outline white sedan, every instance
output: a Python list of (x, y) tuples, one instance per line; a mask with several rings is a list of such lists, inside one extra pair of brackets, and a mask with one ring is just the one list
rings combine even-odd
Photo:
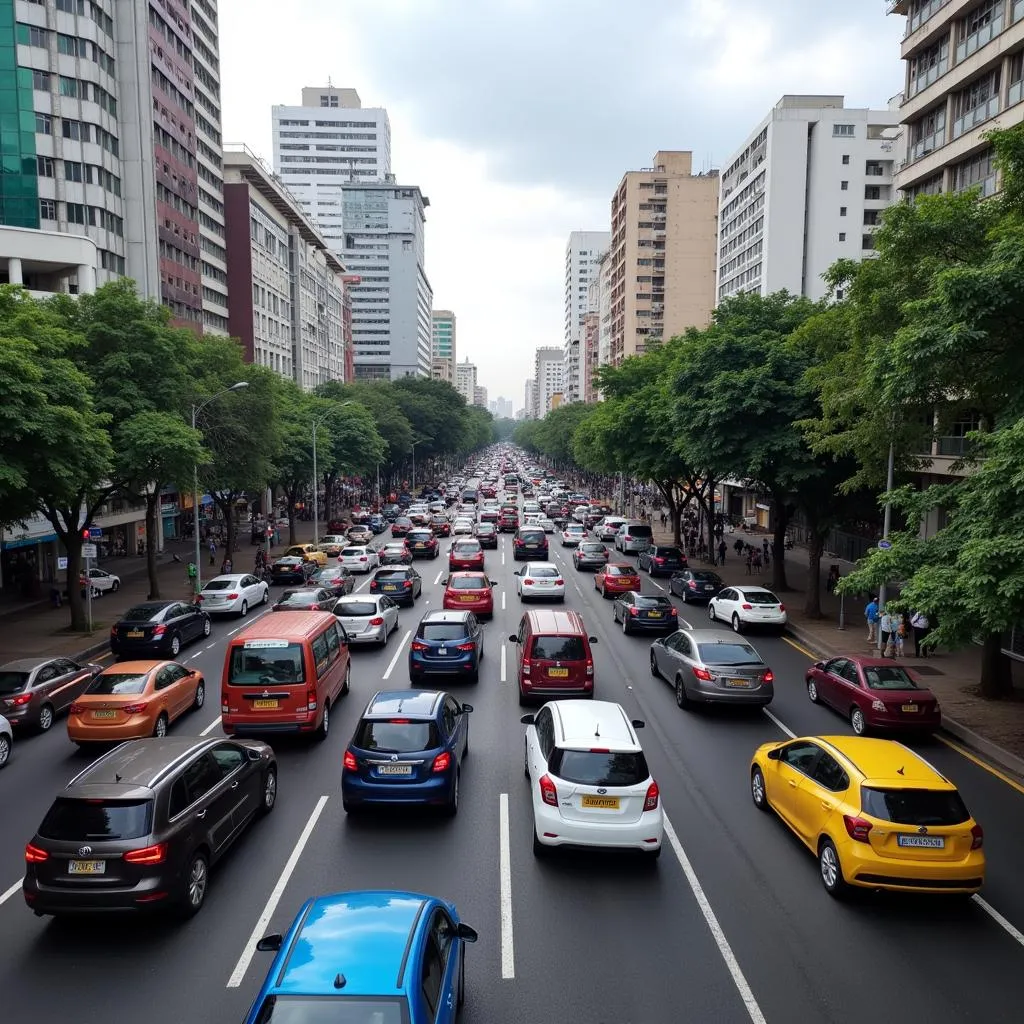
[(339, 563), (354, 573), (362, 573), (367, 574), (380, 566), (380, 556), (376, 549), (367, 545), (354, 545), (342, 549), (339, 558)]
[(473, 519), (460, 517), (455, 519), (451, 529), (451, 536), (457, 536), (462, 535), (473, 536)]
[(92, 568), (82, 572), (81, 576), (83, 584), (86, 577), (90, 580), (95, 591), (102, 593), (115, 592), (119, 589), (121, 581), (119, 577), (102, 569), (96, 568)]
[(269, 585), (250, 574), (229, 574), (216, 577), (205, 584), (199, 596), (203, 610), (212, 615), (219, 614), (236, 614), (244, 617), (252, 607), (266, 604), (269, 599)]
[(767, 626), (781, 630), (787, 625), (788, 617), (784, 605), (776, 595), (766, 588), (754, 586), (733, 586), (724, 588), (708, 602), (708, 616), (711, 621), (729, 623), (737, 634), (751, 626)]
[(582, 541), (586, 539), (586, 531), (581, 523), (570, 523), (566, 525), (561, 534), (561, 542), (563, 547), (575, 547)]
[(565, 584), (563, 576), (554, 563), (548, 562), (529, 562), (515, 574), (517, 593), (523, 602), (537, 598), (553, 598), (563, 602), (565, 595)]
[(546, 534), (553, 534), (555, 531), (555, 524), (551, 519), (545, 516), (541, 516), (536, 523)]

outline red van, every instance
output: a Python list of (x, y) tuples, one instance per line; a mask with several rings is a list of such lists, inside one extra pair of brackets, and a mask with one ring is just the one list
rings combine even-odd
[(277, 733), (311, 733), (324, 740), (330, 728), (330, 711), (336, 701), (350, 690), (349, 638), (333, 613), (317, 611), (279, 611), (262, 616), (231, 639), (226, 651), (221, 690), (221, 722), (227, 736), (260, 736)]
[(594, 692), (594, 668), (591, 645), (598, 643), (596, 637), (588, 636), (581, 616), (576, 611), (561, 609), (537, 609), (526, 612), (521, 619), (518, 634), (510, 635), (509, 640), (516, 645), (515, 658), (520, 706), (536, 700), (544, 701), (556, 697), (593, 698)]

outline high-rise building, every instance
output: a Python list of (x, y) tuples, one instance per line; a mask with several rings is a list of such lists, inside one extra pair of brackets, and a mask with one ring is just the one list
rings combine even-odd
[(598, 292), (595, 305), (598, 316), (598, 366), (607, 365), (612, 362), (612, 270), (613, 264), (608, 252), (600, 258), (597, 282)]
[(487, 409), (488, 403), (488, 392), (486, 387), (477, 384), (474, 388), (474, 392), (472, 404), (483, 409)]
[(226, 236), (229, 265), (229, 329), (241, 341), (246, 360), (272, 369), (309, 390), (329, 380), (345, 380), (345, 354), (343, 297), (345, 268), (281, 182), (247, 149), (229, 149), (224, 152)]
[(985, 136), (998, 117), (998, 128), (1009, 128), (1024, 121), (1024, 4), (1019, 0), (991, 0), (950, 3), (938, 0), (892, 0), (888, 11), (907, 17), (901, 54), (907, 68), (900, 113), (905, 144), (899, 153), (895, 186), (909, 196), (980, 188), (984, 195), (992, 195), (999, 186), (992, 148)]
[(599, 272), (599, 258), (608, 249), (611, 239), (610, 231), (575, 231), (570, 233), (566, 246), (564, 272), (564, 381), (566, 401), (570, 402), (582, 400), (581, 345), (583, 334), (583, 319), (587, 309), (588, 285)]
[(432, 315), (432, 341), (431, 348), (432, 364), (431, 368), (434, 379), (443, 380), (454, 384), (454, 378), (456, 358), (456, 318), (454, 312), (447, 310), (433, 310)]
[(512, 418), (513, 412), (513, 404), (511, 400), (503, 397), (499, 397), (488, 402), (488, 410), (497, 418)]
[(391, 133), (387, 111), (382, 108), (363, 108), (356, 89), (329, 87), (303, 87), (299, 106), (278, 105), (272, 108), (274, 167), (287, 186), (297, 197), (305, 212), (318, 226), (331, 245), (339, 252), (344, 248), (342, 185), (384, 181), (391, 172)]
[(475, 365), (470, 363), (468, 357), (462, 362), (456, 364), (455, 375), (455, 385), (456, 389), (468, 405), (473, 404), (475, 399), (475, 391), (477, 384), (477, 369)]
[(524, 387), (524, 406), (522, 412), (522, 419), (536, 419), (536, 380), (531, 378), (526, 381)]
[(610, 248), (611, 304), (610, 362), (617, 365), (628, 356), (644, 353), (648, 339), (668, 339), (692, 326), (703, 327), (709, 321), (715, 302), (715, 262), (718, 186), (718, 170), (692, 175), (692, 153), (687, 151), (661, 151), (655, 154), (652, 167), (625, 173), (611, 201), (612, 239)]
[(552, 408), (552, 396), (563, 393), (564, 381), (564, 352), (562, 347), (537, 347), (535, 354), (535, 372), (534, 417), (539, 419), (544, 417)]
[(874, 253), (873, 237), (884, 208), (892, 202), (896, 125), (900, 117), (892, 110), (845, 109), (843, 96), (786, 95), (764, 118), (726, 165), (721, 184), (719, 223), (717, 296), (720, 301), (734, 293), (756, 291), (766, 295), (783, 289), (818, 301), (827, 291), (822, 275), (840, 258), (859, 260)]

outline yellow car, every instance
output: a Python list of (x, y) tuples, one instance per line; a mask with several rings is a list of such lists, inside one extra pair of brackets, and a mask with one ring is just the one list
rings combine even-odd
[(309, 562), (314, 562), (321, 567), (327, 565), (328, 557), (326, 553), (317, 549), (313, 544), (300, 544), (289, 547), (284, 553), (284, 557), (300, 557)]
[(822, 881), (829, 895), (841, 897), (852, 887), (933, 893), (975, 893), (983, 886), (985, 871), (982, 828), (972, 818), (955, 786), (926, 761), (897, 741), (851, 736), (801, 737), (762, 745), (753, 756), (749, 777), (754, 805), (762, 811), (773, 809), (818, 859)]

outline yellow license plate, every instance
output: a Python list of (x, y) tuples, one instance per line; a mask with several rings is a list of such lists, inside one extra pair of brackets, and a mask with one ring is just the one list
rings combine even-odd
[(749, 681), (745, 679), (733, 678), (726, 681), (726, 686), (737, 688), (745, 688), (749, 686)]
[(659, 618), (663, 617), (663, 613), (659, 611), (650, 611), (648, 614), (649, 618)]
[(399, 588), (396, 585), (386, 584), (383, 588), (384, 591), (395, 591)]
[(252, 705), (255, 710), (273, 710), (279, 708), (279, 701), (275, 699), (255, 699)]
[(918, 705), (912, 704), (906, 704), (902, 706), (902, 712), (914, 713), (918, 711)]
[(567, 678), (569, 674), (568, 668), (548, 668), (548, 676), (554, 678)]
[(581, 806), (585, 808), (612, 810), (618, 810), (620, 806), (620, 798), (603, 796), (583, 795), (581, 801)]
[(94, 710), (92, 713), (92, 719), (112, 719), (116, 717), (116, 710)]
[(464, 602), (473, 602), (477, 599), (473, 596), (463, 595), (459, 599)]
[(127, 636), (131, 638), (141, 638), (145, 635), (143, 630), (131, 630), (127, 632)]
[(102, 860), (70, 860), (68, 863), (68, 874), (74, 874), (89, 875), (104, 874), (106, 863)]

